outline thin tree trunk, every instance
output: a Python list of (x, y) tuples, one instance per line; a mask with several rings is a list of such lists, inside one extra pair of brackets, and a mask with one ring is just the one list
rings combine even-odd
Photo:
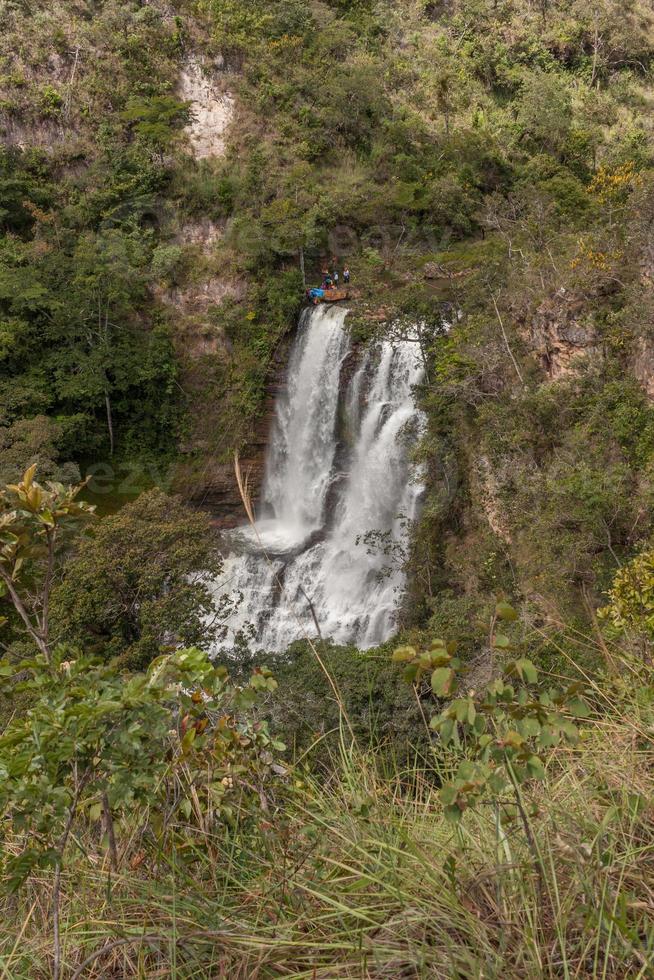
[(299, 254), (300, 269), (302, 275), (303, 287), (306, 288), (305, 262), (304, 251), (303, 247), (300, 247)]
[(105, 391), (105, 400), (108, 430), (110, 445), (110, 456), (114, 456), (114, 434), (112, 412), (110, 399), (108, 391)]
[(67, 119), (70, 113), (73, 89), (78, 63), (80, 50), (78, 45), (75, 50), (75, 58), (68, 85), (68, 89), (65, 101), (65, 115)]
[(41, 620), (41, 633), (44, 645), (49, 651), (49, 603), (55, 567), (55, 533), (53, 529), (46, 529), (48, 554), (47, 566), (43, 589), (43, 602)]
[(524, 380), (520, 371), (519, 367), (511, 349), (500, 312), (494, 295), (491, 293), (493, 303), (501, 329), (507, 351), (510, 357), (521, 385), (524, 387)]
[(105, 790), (102, 795), (102, 803), (104, 819), (108, 840), (111, 863), (114, 871), (118, 871), (118, 854), (113, 819), (107, 793)]
[(50, 665), (51, 662), (51, 656), (48, 644), (46, 640), (39, 630), (35, 628), (10, 576), (0, 568), (0, 576), (6, 587), (13, 605), (15, 609), (24, 623), (29, 634)]
[(599, 35), (597, 15), (595, 16), (593, 52), (592, 71), (590, 83), (590, 87), (592, 88), (595, 82), (596, 78), (598, 58), (599, 39)]

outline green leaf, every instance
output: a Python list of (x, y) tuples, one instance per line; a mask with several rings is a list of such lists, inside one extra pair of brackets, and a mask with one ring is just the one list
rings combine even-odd
[(519, 723), (519, 728), (522, 734), (527, 737), (536, 737), (540, 732), (541, 726), (538, 720), (532, 717), (524, 717)]
[(527, 762), (527, 769), (531, 777), (540, 780), (545, 780), (545, 771), (542, 762), (539, 757), (534, 755)]
[(469, 709), (471, 699), (467, 698), (465, 699), (458, 699), (453, 705), (457, 721), (461, 723), (466, 723), (468, 719)]
[(511, 642), (508, 637), (502, 634), (496, 634), (493, 638), (493, 644), (495, 648), (502, 649), (507, 649), (511, 647)]
[(591, 713), (590, 709), (587, 703), (580, 699), (574, 699), (567, 703), (567, 709), (573, 716), (581, 719), (588, 718)]
[(511, 622), (518, 619), (518, 614), (514, 608), (506, 601), (501, 601), (497, 603), (496, 610), (496, 614), (498, 618), (504, 621)]
[(536, 683), (538, 679), (538, 672), (533, 662), (526, 658), (521, 658), (506, 665), (504, 673), (508, 676), (512, 676), (517, 674), (520, 678), (525, 680), (529, 683)]
[(457, 788), (451, 783), (442, 787), (439, 794), (442, 803), (449, 805), (453, 804), (457, 797), (458, 793)]
[[(445, 719), (440, 724), (440, 737), (443, 744), (447, 745), (452, 738), (455, 728), (454, 721), (450, 719)], [(432, 720), (432, 727), (435, 727)]]
[(440, 697), (446, 697), (450, 693), (454, 678), (454, 673), (452, 669), (448, 667), (439, 667), (433, 671), (431, 678), (431, 684), (434, 694)]
[(498, 794), (502, 792), (506, 786), (508, 781), (501, 770), (496, 770), (488, 777), (488, 785), (492, 792)]
[(457, 774), (458, 778), (468, 781), (474, 779), (477, 773), (475, 765), (469, 760), (465, 760), (460, 763)]
[(89, 809), (89, 819), (91, 822), (95, 822), (99, 820), (102, 814), (102, 803), (94, 803)]
[(550, 727), (546, 727), (541, 730), (538, 740), (539, 745), (544, 748), (548, 748), (553, 747), (559, 743), (559, 735)]
[(578, 739), (578, 731), (576, 726), (571, 722), (564, 720), (559, 723), (559, 728), (564, 734), (567, 740), (574, 744)]
[(410, 646), (404, 646), (396, 649), (392, 655), (392, 662), (397, 663), (404, 663), (412, 661), (416, 656), (416, 649)]

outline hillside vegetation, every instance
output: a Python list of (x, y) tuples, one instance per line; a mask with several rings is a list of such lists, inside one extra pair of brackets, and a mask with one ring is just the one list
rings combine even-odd
[[(654, 462), (654, 12), (648, 0), (249, 0), (0, 0), (0, 596), (3, 608), (0, 671), (0, 977), (24, 980), (104, 977), (247, 978), (645, 978), (654, 976), (653, 816)], [(268, 406), (305, 294), (331, 256), (352, 269), (351, 327), (357, 342), (411, 338), (426, 367), (418, 395), (427, 423), (416, 457), (427, 473), (427, 495), (405, 562), (409, 578), (396, 640), (368, 653), (301, 640), (274, 664), (264, 650), (222, 665), (206, 657), (232, 609), (206, 583), (223, 568), (214, 526), (197, 504), (223, 497), (234, 450), (257, 463)]]

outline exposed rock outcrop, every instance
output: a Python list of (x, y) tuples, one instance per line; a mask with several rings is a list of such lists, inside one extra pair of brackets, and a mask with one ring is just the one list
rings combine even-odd
[[(244, 524), (246, 517), (235, 475), (233, 459), (226, 459), (220, 452), (220, 433), (215, 431), (211, 406), (207, 406), (207, 414), (198, 423), (187, 444), (181, 447), (188, 456), (177, 466), (173, 489), (184, 488), (189, 497), (200, 505), (214, 511), (216, 528), (227, 529)], [(277, 350), (267, 386), (263, 410), (254, 423), (247, 445), (240, 458), (241, 471), (246, 478), (252, 499), (257, 510), (264, 475), (266, 451), (274, 417), (275, 403), (286, 382), (286, 369), (290, 337)], [(206, 397), (206, 393), (198, 392), (198, 398)]]
[(550, 298), (541, 303), (528, 325), (527, 332), (528, 344), (540, 360), (541, 365), (552, 380), (571, 373), (578, 366), (576, 362), (582, 357), (591, 357), (600, 354), (599, 338), (593, 321), (584, 311), (584, 301), (562, 288)]
[(227, 298), (241, 298), (243, 294), (243, 286), (238, 281), (223, 277), (211, 276), (210, 278), (198, 280), (179, 288), (172, 288), (161, 292), (161, 297), (165, 303), (173, 306), (180, 312), (186, 315), (194, 316), (206, 314), (211, 307), (218, 305)]
[(194, 155), (198, 159), (222, 155), (225, 150), (225, 135), (234, 115), (234, 100), (231, 94), (223, 90), (218, 79), (218, 71), (224, 66), (220, 62), (214, 65), (212, 70), (197, 58), (190, 58), (182, 72), (179, 84), (178, 93), (181, 99), (190, 103), (191, 121), (186, 129)]
[(654, 400), (654, 341), (645, 337), (640, 337), (637, 342), (632, 367), (635, 377), (642, 385), (649, 399)]
[(507, 520), (503, 514), (500, 498), (500, 483), (490, 464), (488, 457), (481, 455), (476, 458), (474, 472), (477, 485), (477, 495), (490, 528), (497, 537), (507, 544), (511, 544), (511, 536)]

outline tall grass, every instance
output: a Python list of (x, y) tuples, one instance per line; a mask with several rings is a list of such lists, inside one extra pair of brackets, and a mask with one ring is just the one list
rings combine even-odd
[[(544, 887), (537, 879), (520, 824), (491, 804), (468, 814), (459, 826), (445, 821), (437, 795), (438, 774), (431, 763), (389, 773), (376, 758), (351, 747), (344, 736), (329, 779), (319, 781), (293, 770), (269, 812), (246, 814), (231, 828), (176, 825), (162, 844), (140, 821), (121, 829), (121, 869), (112, 874), (104, 842), (90, 833), (77, 841), (65, 875), (61, 922), (64, 975), (70, 978), (147, 977), (198, 978), (463, 978), (642, 978), (654, 976), (654, 822), (651, 732), (636, 706), (622, 697), (622, 707), (585, 728), (580, 745), (553, 754), (545, 783), (530, 786), (525, 800), (545, 870)], [(34, 875), (22, 892), (4, 900), (0, 929), (0, 979), (49, 977), (51, 966), (51, 874)]]

